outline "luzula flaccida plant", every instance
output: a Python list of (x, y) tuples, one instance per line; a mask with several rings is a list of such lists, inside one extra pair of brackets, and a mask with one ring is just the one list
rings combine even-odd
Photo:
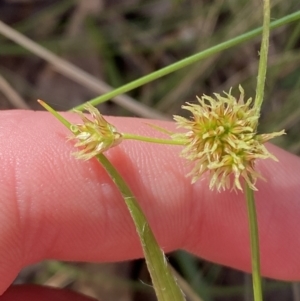
[(264, 143), (273, 138), (282, 135), (284, 131), (266, 134), (257, 134), (261, 103), (263, 99), (267, 62), (270, 10), (269, 0), (264, 0), (264, 29), (260, 55), (260, 59), (255, 102), (250, 98), (245, 99), (244, 90), (239, 86), (240, 96), (236, 98), (229, 92), (212, 96), (202, 95), (195, 104), (188, 103), (181, 108), (189, 111), (193, 115), (189, 119), (179, 116), (174, 116), (177, 126), (183, 130), (175, 133), (165, 132), (169, 134), (169, 139), (158, 139), (150, 137), (143, 137), (130, 134), (122, 133), (106, 120), (95, 107), (89, 104), (85, 105), (85, 110), (92, 114), (90, 118), (78, 111), (82, 120), (82, 124), (71, 124), (43, 102), (40, 102), (74, 133), (70, 139), (75, 140), (75, 146), (80, 149), (73, 154), (79, 159), (88, 160), (96, 157), (114, 181), (121, 193), (135, 224), (141, 243), (157, 297), (159, 301), (183, 301), (185, 298), (168, 268), (167, 262), (137, 201), (123, 179), (103, 154), (107, 150), (118, 145), (125, 139), (134, 139), (147, 142), (171, 144), (184, 146), (180, 155), (192, 163), (191, 171), (189, 175), (193, 184), (204, 175), (209, 176), (209, 189), (226, 190), (240, 190), (245, 192), (248, 212), (250, 233), (254, 301), (262, 301), (262, 293), (260, 267), (258, 229), (255, 206), (254, 190), (257, 190), (256, 183), (258, 178), (263, 178), (255, 168), (256, 159), (277, 159), (265, 148)]
[[(257, 190), (256, 183), (258, 178), (265, 179), (255, 169), (255, 160), (260, 159), (270, 159), (277, 160), (265, 147), (264, 143), (273, 138), (282, 135), (284, 131), (266, 134), (258, 134), (257, 130), (260, 113), (250, 97), (246, 101), (243, 88), (239, 85), (240, 95), (237, 99), (231, 94), (231, 90), (223, 95), (215, 93), (213, 97), (204, 95), (198, 99), (198, 103), (194, 104), (188, 103), (182, 107), (193, 114), (190, 119), (179, 116), (174, 116), (178, 128), (184, 128), (183, 132), (173, 133), (165, 143), (180, 145), (184, 146), (181, 156), (192, 162), (193, 167), (188, 176), (192, 176), (192, 183), (196, 182), (202, 175), (209, 174), (209, 187), (212, 191), (215, 187), (218, 191), (227, 189), (244, 191), (241, 182), (246, 182), (247, 208), (248, 206), (253, 271), (253, 280), (255, 300), (262, 301), (257, 221), (254, 206), (254, 195), (248, 191)], [(79, 111), (83, 124), (74, 124), (69, 127), (74, 134), (73, 138), (77, 141), (74, 145), (81, 149), (74, 154), (77, 158), (86, 160), (103, 153), (110, 148), (120, 144), (124, 138), (134, 139), (134, 135), (120, 133), (115, 127), (106, 121), (96, 108), (89, 104), (84, 107), (92, 115), (92, 121)], [(145, 141), (164, 143), (162, 139), (145, 137)], [(185, 300), (180, 290), (177, 290), (178, 300)], [(138, 140), (144, 140), (139, 135)]]
[[(188, 175), (192, 177), (192, 183), (196, 182), (201, 176), (207, 173), (210, 180), (209, 188), (218, 190), (233, 189), (243, 190), (241, 181), (245, 181), (249, 189), (256, 190), (256, 180), (263, 177), (255, 169), (255, 159), (277, 159), (270, 154), (263, 144), (274, 137), (284, 134), (284, 131), (267, 134), (257, 134), (259, 111), (253, 104), (251, 97), (245, 101), (244, 91), (240, 85), (240, 95), (237, 99), (231, 95), (231, 90), (223, 95), (217, 94), (211, 97), (205, 95), (198, 99), (196, 104), (188, 103), (182, 107), (193, 114), (190, 119), (179, 116), (174, 116), (177, 126), (185, 131), (175, 133), (165, 132), (169, 134), (170, 138), (165, 140), (122, 133), (105, 119), (97, 109), (90, 104), (85, 104), (85, 110), (90, 113), (90, 118), (81, 112), (77, 111), (82, 120), (82, 123), (71, 124), (46, 104), (40, 101), (43, 106), (52, 113), (69, 128), (72, 133), (70, 140), (74, 140), (78, 151), (72, 154), (78, 159), (87, 160), (95, 157), (101, 162), (120, 190), (132, 216), (142, 243), (146, 260), (157, 296), (159, 300), (172, 300), (181, 301), (186, 300), (170, 273), (163, 253), (159, 247), (143, 213), (131, 192), (117, 172), (105, 157), (102, 157), (104, 152), (118, 145), (125, 139), (143, 140), (147, 142), (172, 144), (183, 146), (182, 156), (192, 162), (193, 168)], [(261, 295), (261, 288), (255, 290)], [(259, 277), (259, 269), (257, 269), (257, 280)], [(148, 232), (143, 231), (147, 225)], [(259, 296), (256, 300), (263, 300)], [(254, 246), (257, 251), (258, 246)], [(255, 261), (259, 263), (259, 258)]]

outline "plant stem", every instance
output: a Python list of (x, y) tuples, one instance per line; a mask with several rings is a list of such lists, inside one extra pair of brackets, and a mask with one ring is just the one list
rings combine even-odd
[[(246, 183), (246, 193), (248, 216), (249, 226), (250, 232), (251, 254), (252, 267), (253, 287), (254, 301), (262, 301), (262, 290), (261, 279), (260, 264), (259, 241), (257, 218), (256, 213), (254, 191)], [(257, 114), (259, 115), (263, 101), (266, 77), (269, 42), (270, 22), (270, 0), (264, 0), (263, 15), (263, 29), (261, 46), (260, 51), (260, 55), (256, 89), (256, 93), (254, 105), (256, 109)]]
[(166, 139), (162, 139), (150, 137), (135, 135), (136, 134), (122, 133), (122, 134), (123, 139), (132, 140), (136, 140), (146, 142), (162, 144), (173, 145), (183, 145), (184, 143), (178, 140)]
[(160, 248), (143, 212), (133, 194), (121, 176), (107, 158), (101, 153), (97, 158), (116, 185), (122, 195), (132, 217), (143, 248), (145, 258), (156, 294), (159, 301), (184, 301), (185, 299), (182, 292), (177, 283), (168, 266), (167, 260), (163, 252)]
[(264, 0), (263, 17), (263, 29), (261, 46), (260, 51), (260, 56), (258, 73), (257, 80), (256, 93), (255, 102), (254, 104), (256, 108), (258, 113), (259, 113), (261, 108), (264, 96), (265, 82), (266, 78), (267, 66), (268, 53), (269, 43), (270, 21), (270, 1), (268, 0)]
[(246, 184), (246, 198), (247, 204), (248, 218), (250, 234), (251, 253), (252, 269), (253, 287), (254, 301), (263, 301), (262, 292), (261, 276), (260, 267), (259, 239), (258, 226), (255, 203), (254, 191), (250, 188), (248, 184)]
[[(136, 88), (169, 74), (182, 68), (195, 63), (203, 59), (204, 59), (224, 50), (240, 44), (257, 36), (263, 31), (261, 27), (246, 33), (224, 42), (191, 56), (177, 62), (136, 80), (122, 86), (114, 90), (103, 95), (90, 100), (89, 102), (95, 106), (106, 101), (111, 99), (121, 94), (123, 94)], [(300, 17), (300, 11), (296, 12), (275, 21), (270, 24), (270, 28), (273, 29), (289, 23), (299, 19)], [(84, 104), (75, 107), (75, 109), (83, 111), (84, 107)]]

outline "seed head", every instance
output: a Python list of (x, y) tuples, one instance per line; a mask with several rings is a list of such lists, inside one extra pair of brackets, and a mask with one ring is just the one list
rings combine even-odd
[(118, 132), (116, 128), (111, 124), (107, 122), (98, 110), (89, 103), (83, 108), (91, 114), (92, 120), (86, 117), (83, 113), (79, 111), (74, 111), (79, 114), (84, 124), (75, 124), (71, 125), (70, 129), (74, 135), (69, 139), (76, 139), (75, 147), (79, 147), (81, 149), (77, 152), (73, 153), (75, 157), (79, 159), (88, 160), (97, 155), (102, 153), (111, 148), (121, 143), (122, 139), (122, 134)]
[(180, 116), (173, 116), (179, 128), (184, 128), (187, 132), (172, 135), (173, 139), (182, 141), (185, 146), (181, 155), (194, 163), (194, 167), (188, 175), (192, 176), (192, 183), (196, 182), (206, 171), (209, 175), (210, 182), (209, 186), (211, 190), (215, 188), (219, 191), (227, 189), (242, 190), (241, 182), (241, 178), (246, 181), (251, 189), (257, 190), (255, 185), (258, 178), (264, 178), (254, 169), (255, 159), (265, 159), (270, 158), (277, 161), (277, 159), (264, 147), (263, 143), (277, 136), (284, 134), (284, 131), (274, 133), (258, 135), (257, 130), (259, 115), (256, 108), (252, 107), (252, 99), (244, 100), (244, 90), (239, 85), (240, 95), (239, 100), (231, 95), (231, 90), (223, 96), (215, 93), (213, 98), (205, 95), (198, 99), (198, 104), (187, 103), (183, 108), (191, 112), (193, 116), (190, 120)]

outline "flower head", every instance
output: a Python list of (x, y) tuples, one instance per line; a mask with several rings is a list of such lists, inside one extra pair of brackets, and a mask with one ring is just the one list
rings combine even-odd
[(277, 136), (284, 134), (284, 131), (268, 134), (257, 135), (257, 130), (259, 115), (256, 108), (252, 107), (252, 99), (244, 100), (244, 91), (240, 85), (240, 97), (237, 99), (231, 95), (231, 90), (223, 96), (215, 93), (213, 98), (205, 95), (200, 98), (197, 97), (199, 104), (193, 104), (189, 103), (181, 108), (191, 111), (193, 115), (191, 121), (181, 116), (173, 116), (178, 126), (187, 130), (185, 133), (177, 133), (172, 135), (172, 139), (181, 140), (185, 146), (181, 155), (195, 164), (190, 174), (194, 184), (206, 171), (209, 175), (210, 181), (209, 185), (210, 189), (224, 190), (229, 188), (242, 190), (240, 179), (244, 179), (252, 190), (257, 190), (255, 186), (257, 178), (263, 178), (254, 168), (255, 159), (265, 159), (270, 158), (277, 160), (264, 146), (263, 143)]
[(91, 114), (92, 120), (86, 117), (83, 113), (79, 111), (74, 111), (79, 114), (84, 124), (75, 124), (71, 125), (70, 129), (73, 133), (75, 135), (69, 138), (72, 139), (76, 139), (75, 147), (82, 148), (79, 151), (74, 153), (75, 157), (84, 160), (88, 160), (97, 155), (102, 153), (107, 150), (121, 143), (122, 139), (122, 134), (118, 132), (116, 128), (111, 124), (107, 122), (97, 109), (88, 103), (84, 108)]

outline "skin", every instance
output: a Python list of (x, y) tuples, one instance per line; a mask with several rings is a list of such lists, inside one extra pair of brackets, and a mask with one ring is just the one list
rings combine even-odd
[[(126, 260), (143, 256), (139, 241), (126, 207), (118, 191), (97, 160), (79, 161), (69, 154), (74, 151), (73, 141), (65, 141), (70, 132), (51, 115), (45, 112), (17, 111), (0, 111), (0, 293), (0, 301), (7, 300), (66, 300), (87, 301), (92, 299), (66, 292), (32, 286), (20, 286), (8, 288), (22, 267), (47, 259), (69, 260), (102, 262)], [(120, 145), (110, 150), (106, 154), (132, 189), (146, 214), (160, 245), (166, 252), (178, 249), (184, 249), (208, 260), (250, 272), (249, 238), (246, 207), (243, 194), (232, 192), (210, 192), (205, 178), (192, 185), (186, 175), (190, 169), (185, 160), (177, 157), (182, 147), (161, 145), (132, 141), (125, 141)], [(265, 276), (286, 280), (300, 280), (300, 222), (300, 172), (300, 159), (272, 145), (267, 148), (278, 158), (279, 162), (269, 160), (257, 161), (257, 169), (268, 181), (258, 180), (256, 198), (260, 232), (262, 271)], [(174, 124), (131, 118), (108, 118), (120, 131), (164, 138), (163, 134), (157, 132), (145, 123), (153, 123), (171, 130), (175, 130)], [(73, 114), (63, 114), (71, 122), (78, 121), (78, 117)]]

